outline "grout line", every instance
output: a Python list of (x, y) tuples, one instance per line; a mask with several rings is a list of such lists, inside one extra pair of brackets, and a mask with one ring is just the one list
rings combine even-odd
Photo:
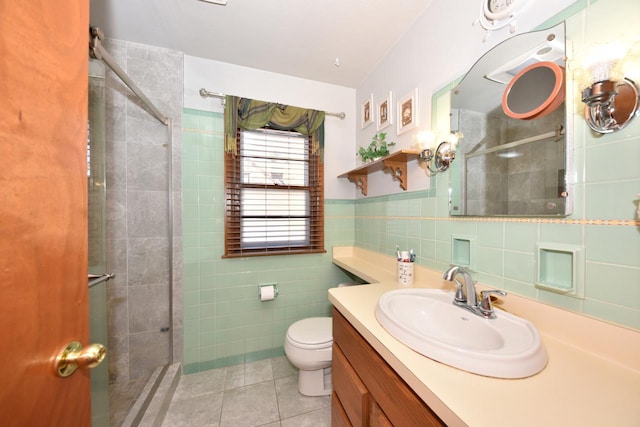
[(224, 131), (216, 131), (203, 129), (189, 128), (184, 128), (183, 126), (182, 131), (184, 132), (188, 132), (199, 133), (217, 135), (224, 135)]
[(616, 226), (625, 226), (640, 227), (640, 220), (591, 219), (567, 219), (545, 218), (513, 218), (491, 217), (432, 217), (410, 216), (378, 216), (374, 215), (370, 216), (364, 215), (353, 216), (345, 215), (325, 215), (325, 218), (333, 219), (340, 218), (369, 219), (396, 220), (418, 220), (422, 221), (427, 220), (436, 221), (459, 222), (484, 222), (507, 223), (556, 224), (581, 225)]

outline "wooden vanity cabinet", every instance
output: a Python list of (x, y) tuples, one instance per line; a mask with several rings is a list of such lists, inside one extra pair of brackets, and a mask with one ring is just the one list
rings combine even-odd
[(396, 426), (400, 427), (417, 426), (446, 426), (439, 418), (382, 358), (339, 312), (333, 308), (333, 327), (332, 380), (333, 384), (332, 405), (332, 426)]

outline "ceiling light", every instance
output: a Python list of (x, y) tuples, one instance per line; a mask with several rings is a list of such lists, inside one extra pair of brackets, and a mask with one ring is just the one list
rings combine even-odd
[(199, 0), (202, 1), (214, 4), (226, 6), (227, 2), (227, 0)]

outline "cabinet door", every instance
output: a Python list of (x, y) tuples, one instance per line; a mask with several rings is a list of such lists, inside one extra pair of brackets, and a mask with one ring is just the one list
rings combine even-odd
[(372, 401), (370, 415), (370, 427), (394, 427), (393, 425), (375, 401)]
[(343, 353), (338, 346), (334, 343), (332, 357), (332, 380), (333, 388), (339, 399), (352, 425), (365, 427), (369, 425), (370, 399), (370, 394), (356, 373), (350, 365)]
[(344, 409), (335, 391), (332, 393), (331, 418), (331, 426), (334, 427), (352, 427), (352, 426)]
[(333, 314), (333, 327), (334, 347), (339, 347), (349, 366), (353, 367), (357, 376), (377, 403), (393, 425), (405, 427), (413, 426), (420, 427), (438, 427), (446, 425), (438, 417), (377, 352), (335, 308)]

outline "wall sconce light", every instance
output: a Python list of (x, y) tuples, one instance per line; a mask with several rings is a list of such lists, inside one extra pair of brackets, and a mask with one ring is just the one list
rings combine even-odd
[[(592, 48), (589, 55), (576, 70), (576, 78), (579, 82), (581, 93), (581, 99), (585, 104), (584, 118), (586, 122), (593, 131), (604, 134), (624, 129), (639, 112), (639, 89), (636, 83), (625, 75), (631, 71), (633, 61), (637, 62), (640, 58), (640, 41), (631, 42), (623, 40), (617, 42), (599, 46)], [(638, 64), (633, 64), (637, 68)]]
[(441, 141), (436, 148), (436, 135), (431, 131), (422, 132), (418, 137), (419, 143), (429, 146), (420, 152), (419, 159), (425, 162), (428, 170), (433, 174), (447, 170), (451, 163), (455, 158), (456, 149), (458, 141), (462, 138), (461, 132), (451, 132), (445, 141)]

